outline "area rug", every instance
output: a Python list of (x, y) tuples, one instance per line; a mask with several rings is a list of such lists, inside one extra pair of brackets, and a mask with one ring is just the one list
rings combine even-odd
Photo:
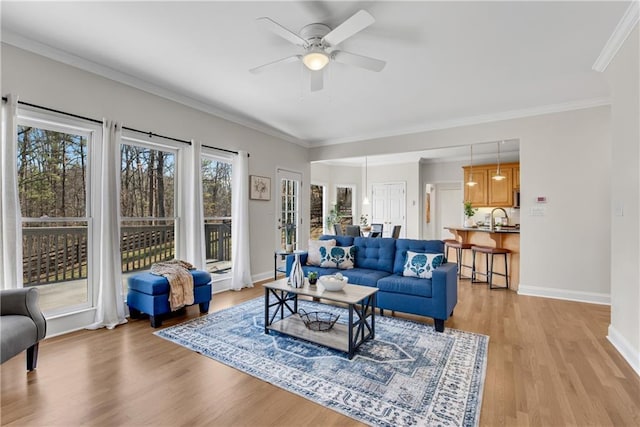
[[(488, 336), (446, 328), (443, 334), (435, 332), (433, 326), (391, 317), (375, 316), (375, 340), (362, 344), (351, 361), (344, 353), (274, 332), (264, 334), (264, 298), (259, 298), (154, 333), (159, 336), (369, 425), (382, 426), (475, 426), (479, 423), (482, 395), (487, 358)], [(307, 312), (329, 311), (340, 316), (338, 322), (347, 321), (347, 309), (301, 300), (298, 305)]]

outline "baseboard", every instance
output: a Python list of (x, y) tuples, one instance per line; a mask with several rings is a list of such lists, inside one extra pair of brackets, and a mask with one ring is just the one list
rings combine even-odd
[(633, 348), (623, 335), (618, 332), (612, 325), (609, 325), (607, 338), (616, 349), (629, 364), (639, 377), (640, 375), (640, 353), (638, 350)]
[(610, 294), (576, 291), (564, 289), (538, 287), (520, 284), (517, 291), (519, 295), (533, 296), (557, 299), (604, 305), (610, 305), (611, 301)]

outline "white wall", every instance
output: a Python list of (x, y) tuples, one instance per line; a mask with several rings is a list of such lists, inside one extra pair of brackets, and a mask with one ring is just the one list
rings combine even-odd
[[(247, 150), (250, 154), (248, 173), (272, 178), (272, 202), (250, 201), (251, 270), (255, 280), (273, 276), (273, 263), (275, 212), (277, 189), (274, 185), (276, 167), (302, 171), (304, 183), (301, 196), (303, 216), (308, 219), (309, 205), (309, 169), (307, 149), (166, 99), (2, 43), (2, 94), (17, 94), (20, 100), (97, 119), (107, 118), (124, 122), (125, 126), (186, 140), (195, 139), (205, 144), (232, 150)], [(302, 236), (308, 236), (308, 221), (303, 221)]]
[(609, 331), (609, 339), (626, 358), (638, 374), (640, 374), (640, 209), (640, 118), (639, 55), (639, 31), (637, 23), (635, 29), (606, 70), (605, 75), (611, 88), (612, 96), (612, 145), (611, 210), (612, 214), (611, 229), (611, 293), (612, 313)]
[[(610, 294), (609, 230), (610, 214), (610, 151), (611, 147), (609, 106), (479, 124), (339, 145), (322, 146), (310, 150), (310, 160), (355, 157), (365, 149), (371, 156), (404, 151), (409, 152), (434, 148), (458, 146), (493, 140), (519, 139), (522, 192), (522, 208), (520, 213), (521, 235), (521, 263), (519, 292), (600, 303), (608, 303)], [(530, 210), (535, 206), (533, 198), (539, 195), (547, 196), (549, 202), (544, 206), (545, 216), (532, 216)]]

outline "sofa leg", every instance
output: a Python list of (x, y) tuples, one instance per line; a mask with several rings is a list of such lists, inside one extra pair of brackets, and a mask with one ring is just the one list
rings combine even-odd
[(454, 311), (452, 310), (449, 317), (453, 317)]
[(141, 312), (135, 308), (129, 307), (130, 314), (130, 318), (133, 319), (139, 319), (141, 316)]
[(209, 310), (209, 307), (210, 303), (208, 300), (207, 302), (199, 303), (199, 309), (201, 314), (207, 314)]
[(162, 318), (161, 320), (160, 316), (149, 316), (151, 327), (156, 328), (160, 327), (162, 323)]
[(443, 332), (444, 330), (444, 322), (446, 322), (442, 319), (434, 319), (435, 329), (438, 332)]
[(384, 309), (380, 308), (379, 311), (380, 312), (380, 316), (384, 316)]
[(33, 345), (27, 349), (26, 356), (27, 371), (32, 371), (36, 369), (38, 353), (39, 346), (39, 342), (38, 342)]

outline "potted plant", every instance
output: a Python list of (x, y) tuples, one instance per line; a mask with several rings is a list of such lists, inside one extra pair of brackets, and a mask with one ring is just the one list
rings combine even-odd
[(326, 219), (327, 226), (330, 231), (332, 231), (335, 224), (339, 224), (342, 216), (339, 212), (339, 208), (337, 204), (334, 204), (332, 208), (329, 212), (329, 214)]
[(295, 228), (295, 224), (287, 223), (285, 226), (286, 242), (286, 246), (285, 248), (286, 252), (292, 252), (293, 250), (293, 236), (295, 232), (296, 226)]
[(360, 219), (361, 230), (364, 232), (367, 232), (371, 230), (371, 227), (372, 226), (368, 225), (368, 215), (366, 214), (361, 214)]
[(316, 285), (318, 278), (318, 273), (314, 271), (310, 271), (312, 272), (309, 272), (307, 278), (308, 276), (309, 284), (312, 285)]
[(474, 225), (473, 217), (474, 215), (478, 210), (477, 208), (473, 208), (471, 202), (469, 201), (465, 201), (464, 204), (464, 213), (466, 218), (465, 223), (465, 227), (473, 227)]

